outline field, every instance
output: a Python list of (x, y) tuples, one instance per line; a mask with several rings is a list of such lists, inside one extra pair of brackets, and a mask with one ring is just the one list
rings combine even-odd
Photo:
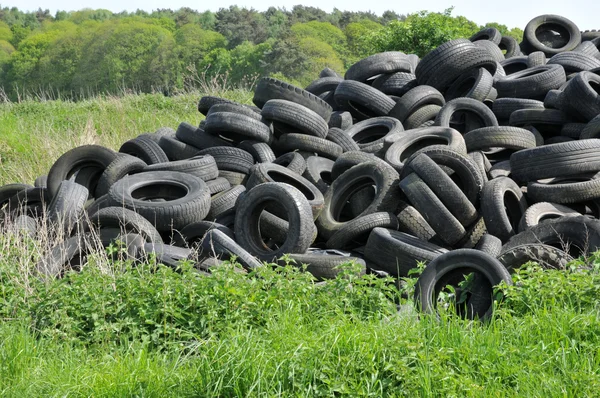
[[(400, 292), (388, 280), (354, 276), (351, 265), (343, 277), (319, 286), (307, 275), (291, 266), (276, 270), (266, 269), (253, 276), (235, 272), (233, 266), (217, 271), (212, 278), (201, 276), (184, 264), (180, 273), (152, 263), (134, 268), (125, 263), (109, 264), (106, 255), (96, 256), (83, 271), (54, 282), (41, 282), (31, 273), (41, 247), (22, 237), (6, 234), (0, 236), (0, 396), (15, 397), (38, 396), (192, 396), (196, 397), (263, 396), (495, 396), (572, 397), (597, 396), (600, 386), (600, 328), (598, 300), (600, 293), (600, 258), (580, 259), (568, 270), (543, 271), (532, 265), (514, 276), (515, 286), (501, 288), (504, 298), (488, 323), (463, 321), (442, 311), (439, 317), (415, 313), (411, 298), (414, 279), (408, 279)], [(29, 182), (46, 173), (54, 160), (67, 149), (81, 144), (96, 143), (117, 149), (124, 140), (165, 125), (175, 128), (181, 120), (196, 124), (202, 119), (195, 106), (201, 94), (194, 93), (168, 98), (158, 95), (128, 95), (121, 98), (95, 98), (77, 103), (28, 101), (0, 105), (0, 183)], [(248, 92), (214, 93), (241, 101), (251, 100)]]

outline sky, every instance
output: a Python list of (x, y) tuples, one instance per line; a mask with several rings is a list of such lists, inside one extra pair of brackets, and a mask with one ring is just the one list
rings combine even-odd
[(600, 29), (600, 1), (596, 0), (421, 0), (406, 2), (395, 1), (335, 0), (239, 0), (235, 1), (227, 0), (206, 3), (188, 0), (5, 0), (0, 2), (1, 7), (17, 7), (22, 10), (49, 9), (53, 15), (58, 10), (72, 11), (87, 8), (103, 8), (114, 12), (142, 10), (150, 11), (160, 8), (176, 9), (186, 7), (202, 11), (208, 10), (215, 11), (219, 8), (234, 5), (263, 11), (272, 6), (290, 9), (296, 4), (317, 7), (329, 12), (335, 7), (343, 11), (371, 11), (379, 15), (389, 9), (401, 14), (405, 14), (423, 10), (440, 12), (454, 5), (453, 16), (461, 15), (481, 25), (487, 22), (497, 22), (512, 27), (524, 28), (529, 20), (541, 14), (558, 14), (570, 19), (582, 30)]

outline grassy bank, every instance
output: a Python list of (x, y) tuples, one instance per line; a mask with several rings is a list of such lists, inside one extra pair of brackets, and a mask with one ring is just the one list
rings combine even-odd
[[(30, 99), (20, 103), (0, 104), (0, 184), (15, 182), (25, 182), (32, 183), (37, 176), (45, 174), (56, 159), (67, 150), (76, 146), (86, 144), (101, 144), (117, 150), (123, 142), (142, 133), (154, 131), (163, 126), (176, 128), (178, 124), (185, 121), (196, 125), (203, 117), (197, 110), (197, 103), (202, 93), (191, 93), (167, 98), (160, 94), (127, 95), (120, 97), (100, 97), (73, 103), (66, 101), (51, 101), (41, 102)], [(247, 91), (209, 93), (244, 102), (250, 102), (252, 94)]]

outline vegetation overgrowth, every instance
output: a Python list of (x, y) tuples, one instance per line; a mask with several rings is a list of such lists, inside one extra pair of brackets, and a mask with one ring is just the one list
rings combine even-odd
[[(312, 7), (298, 5), (289, 10), (272, 7), (264, 12), (232, 6), (215, 11), (200, 12), (185, 8), (177, 10), (161, 9), (151, 12), (115, 13), (105, 10), (58, 11), (55, 15), (41, 9), (36, 12), (23, 12), (15, 8), (0, 8), (0, 85), (4, 97), (16, 101), (30, 96), (45, 98), (87, 98), (99, 94), (119, 94), (126, 90), (146, 93), (159, 92), (169, 95), (193, 88), (202, 89), (208, 80), (218, 79), (222, 85), (243, 85), (250, 89), (258, 77), (268, 75), (307, 84), (326, 66), (342, 73), (358, 59), (379, 51), (397, 50), (421, 56), (445, 41), (460, 37), (469, 37), (483, 27), (461, 16), (451, 16), (452, 8), (441, 12), (423, 12), (403, 16), (389, 10), (379, 16), (369, 12), (351, 12), (334, 9), (331, 13)], [(522, 30), (490, 22), (484, 26), (496, 27), (504, 34), (521, 39)]]

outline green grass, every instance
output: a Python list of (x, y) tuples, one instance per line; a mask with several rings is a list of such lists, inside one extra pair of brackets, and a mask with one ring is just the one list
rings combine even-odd
[[(32, 271), (44, 248), (43, 244), (9, 234), (0, 234), (0, 396), (149, 397), (181, 396), (198, 397), (318, 396), (533, 397), (574, 397), (597, 396), (600, 389), (600, 258), (588, 258), (589, 269), (541, 270), (532, 266), (514, 275), (515, 285), (502, 288), (505, 297), (488, 323), (464, 321), (445, 312), (437, 316), (417, 314), (410, 298), (414, 279), (409, 279), (405, 292), (399, 292), (386, 280), (355, 276), (350, 266), (344, 276), (320, 286), (294, 267), (262, 270), (253, 275), (243, 275), (227, 266), (206, 278), (187, 266), (177, 271), (157, 265), (109, 264), (105, 255), (94, 256), (81, 273), (69, 273), (62, 280), (40, 281)], [(202, 116), (195, 110), (200, 93), (170, 98), (154, 95), (102, 98), (76, 103), (58, 102), (6, 104), (0, 108), (0, 182), (31, 181), (45, 172), (62, 152), (81, 143), (100, 143), (116, 149), (126, 138), (167, 125), (175, 128), (180, 121), (199, 122)], [(250, 93), (229, 93), (229, 98), (248, 102)]]
[[(121, 97), (102, 97), (76, 102), (63, 101), (59, 100), (42, 102), (33, 100), (26, 100), (20, 103), (12, 103), (0, 104), (0, 185), (15, 182), (33, 183), (36, 177), (47, 173), (52, 164), (61, 154), (74, 147), (86, 144), (99, 144), (117, 150), (123, 142), (145, 132), (152, 132), (163, 126), (174, 128), (184, 121), (197, 125), (203, 117), (197, 110), (197, 102), (203, 94), (199, 93), (190, 93), (167, 98), (160, 94), (125, 95)], [(230, 91), (209, 93), (242, 102), (250, 102), (252, 94), (248, 91)]]

